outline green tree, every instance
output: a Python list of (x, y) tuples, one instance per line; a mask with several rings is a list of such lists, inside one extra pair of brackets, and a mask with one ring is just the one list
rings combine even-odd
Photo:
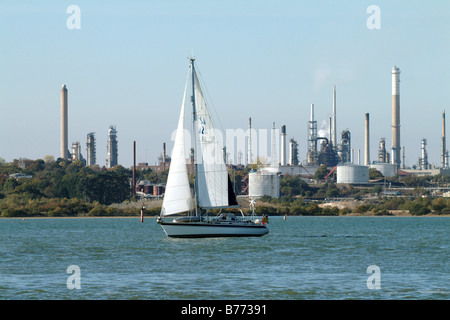
[(374, 168), (369, 168), (369, 179), (379, 179), (384, 177), (382, 173), (376, 169)]
[(440, 197), (433, 200), (432, 199), (432, 204), (431, 206), (434, 211), (438, 214), (441, 214), (446, 207), (446, 204), (443, 198)]
[(314, 179), (317, 181), (322, 181), (326, 176), (329, 172), (329, 171), (325, 165), (320, 165), (320, 166), (316, 171), (314, 175)]
[(305, 196), (307, 191), (311, 190), (310, 189), (309, 185), (302, 179), (298, 176), (297, 176), (286, 175), (281, 178), (280, 183), (280, 192), (282, 196), (287, 196), (291, 198), (292, 198), (297, 195), (300, 195)]
[(409, 210), (410, 214), (415, 215), (425, 215), (431, 212), (431, 211), (428, 207), (423, 205), (422, 203), (414, 202), (411, 205)]

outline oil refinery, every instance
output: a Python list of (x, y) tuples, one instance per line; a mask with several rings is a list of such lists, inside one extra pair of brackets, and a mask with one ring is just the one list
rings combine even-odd
[[(60, 158), (69, 161), (81, 161), (85, 165), (91, 166), (92, 165), (97, 164), (96, 159), (96, 144), (95, 133), (91, 132), (87, 134), (86, 150), (87, 158), (86, 160), (82, 154), (80, 141), (72, 142), (72, 152), (69, 151), (68, 146), (68, 126), (69, 122), (68, 115), (68, 90), (66, 85), (62, 85), (60, 96), (60, 101), (61, 117), (60, 122), (61, 126), (60, 141)], [(106, 167), (111, 168), (118, 164), (118, 149), (117, 130), (115, 125), (111, 125), (108, 130), (107, 143), (107, 152)]]
[[(264, 138), (258, 136), (257, 132), (252, 126), (252, 118), (248, 117), (248, 130), (245, 134), (248, 143), (244, 144), (244, 150), (239, 150), (237, 158), (238, 165), (242, 165), (244, 157), (248, 166), (260, 162), (256, 170), (250, 172), (247, 178), (247, 186), (246, 193), (251, 197), (259, 197), (265, 195), (276, 197), (280, 196), (279, 184), (281, 175), (298, 175), (306, 179), (311, 179), (316, 171), (321, 166), (326, 166), (331, 174), (336, 174), (336, 180), (338, 184), (369, 184), (369, 169), (373, 168), (380, 172), (384, 177), (392, 177), (400, 175), (450, 174), (448, 163), (448, 151), (446, 147), (446, 132), (445, 109), (442, 113), (442, 126), (440, 158), (440, 168), (428, 162), (427, 137), (418, 142), (420, 149), (417, 164), (408, 169), (405, 164), (405, 146), (401, 147), (400, 96), (400, 68), (394, 66), (391, 71), (392, 98), (391, 113), (391, 125), (392, 135), (390, 152), (385, 137), (380, 137), (377, 154), (372, 161), (370, 153), (371, 138), (370, 131), (370, 113), (361, 113), (361, 123), (364, 117), (364, 138), (363, 163), (361, 159), (361, 150), (357, 149), (357, 159), (352, 143), (352, 135), (349, 127), (338, 131), (337, 120), (337, 87), (333, 84), (332, 91), (331, 116), (327, 130), (319, 129), (315, 114), (315, 103), (309, 104), (309, 119), (306, 123), (306, 138), (304, 143), (292, 136), (288, 136), (288, 127), (283, 124), (278, 131), (273, 123), (270, 138), (270, 156), (265, 159), (268, 163), (261, 163), (260, 147), (263, 142), (268, 140), (268, 135)], [(70, 153), (68, 146), (68, 88), (63, 84), (61, 91), (61, 132), (60, 157), (65, 160), (80, 161), (84, 164), (89, 166), (97, 163), (95, 133), (91, 132), (87, 133), (86, 152), (86, 160), (82, 155), (80, 142), (74, 142)], [(119, 164), (118, 157), (118, 148), (117, 129), (115, 125), (110, 125), (108, 131), (106, 147), (107, 153), (106, 168), (111, 168)], [(299, 159), (299, 149), (303, 145), (306, 149), (306, 160)], [(230, 165), (229, 160), (226, 147), (223, 147), (223, 155), (226, 163)], [(170, 163), (163, 160), (162, 170), (169, 168)]]
[[(271, 164), (259, 169), (258, 180), (253, 172), (249, 190), (258, 190), (257, 193), (249, 193), (250, 196), (255, 196), (265, 190), (267, 195), (277, 194), (275, 183), (280, 180), (267, 175), (299, 175), (306, 178), (311, 178), (320, 165), (325, 165), (331, 173), (336, 172), (336, 180), (338, 184), (369, 184), (369, 169), (376, 169), (385, 177), (393, 177), (397, 175), (432, 175), (439, 174), (450, 175), (450, 171), (448, 167), (448, 151), (446, 147), (445, 110), (442, 114), (441, 158), (441, 167), (432, 166), (428, 160), (427, 139), (423, 138), (420, 142), (420, 148), (421, 152), (416, 165), (408, 169), (405, 164), (405, 146), (401, 147), (400, 96), (400, 68), (394, 66), (391, 71), (392, 91), (392, 111), (391, 115), (392, 141), (391, 152), (387, 151), (386, 138), (380, 138), (377, 159), (372, 162), (370, 154), (370, 113), (364, 113), (364, 163), (361, 164), (361, 152), (358, 148), (358, 157), (357, 162), (354, 156), (355, 153), (351, 143), (351, 134), (348, 128), (341, 131), (340, 141), (338, 141), (336, 93), (336, 85), (333, 86), (332, 115), (329, 122), (329, 132), (328, 137), (318, 134), (318, 122), (315, 118), (315, 105), (311, 103), (309, 118), (307, 122), (306, 159), (303, 163), (286, 162), (286, 135), (287, 129), (284, 124), (281, 128), (281, 160), (278, 166)], [(290, 151), (290, 158), (292, 158), (292, 141)], [(296, 145), (298, 149), (298, 143), (292, 138)]]

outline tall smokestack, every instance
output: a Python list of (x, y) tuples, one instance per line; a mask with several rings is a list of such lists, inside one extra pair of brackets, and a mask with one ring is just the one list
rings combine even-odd
[(277, 144), (276, 133), (275, 122), (273, 122), (272, 134), (271, 141), (271, 164), (272, 166), (276, 166), (279, 162), (278, 163), (277, 150)]
[(249, 117), (249, 131), (248, 148), (248, 163), (249, 165), (252, 164), (252, 154), (251, 145), (252, 147), (251, 134), (252, 129), (251, 126), (251, 117)]
[(281, 165), (284, 166), (286, 165), (286, 126), (284, 125), (282, 125), (281, 130), (281, 149), (282, 147), (281, 154)]
[(133, 190), (132, 192), (135, 197), (136, 193), (136, 141), (133, 141), (133, 176), (132, 175)]
[(365, 164), (367, 167), (370, 163), (370, 146), (369, 127), (369, 113), (366, 113), (365, 116)]
[(336, 122), (336, 87), (334, 84), (333, 93), (333, 111), (332, 130), (332, 135), (331, 139), (332, 141), (332, 145), (335, 147), (337, 147), (337, 143)]
[(392, 159), (392, 163), (397, 165), (397, 168), (400, 168), (401, 161), (400, 154), (401, 150), (400, 143), (400, 69), (395, 66), (392, 69), (392, 153), (393, 157)]
[(166, 168), (166, 144), (164, 141), (163, 146), (163, 156), (162, 160), (163, 164), (163, 170), (167, 169)]
[(317, 162), (317, 121), (314, 120), (314, 104), (311, 104), (311, 107), (310, 120), (308, 123), (308, 140), (307, 159), (307, 163), (310, 165), (315, 165)]
[(65, 84), (64, 86), (63, 84), (61, 91), (61, 141), (60, 154), (60, 158), (67, 160), (69, 159), (68, 144), (68, 91)]
[(403, 146), (402, 151), (402, 169), (405, 169), (405, 146)]
[(329, 117), (329, 133), (330, 145), (334, 146), (333, 145), (332, 136), (332, 119), (333, 118)]
[(446, 140), (445, 115), (445, 110), (443, 111), (442, 120), (442, 146), (441, 159), (442, 167), (446, 167), (448, 165), (446, 162)]

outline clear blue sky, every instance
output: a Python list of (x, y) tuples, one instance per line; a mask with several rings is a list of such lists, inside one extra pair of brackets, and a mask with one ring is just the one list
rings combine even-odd
[[(80, 141), (84, 157), (87, 132), (96, 132), (98, 164), (105, 165), (107, 133), (109, 124), (117, 125), (119, 144), (119, 163), (127, 167), (132, 166), (132, 143), (137, 142), (137, 161), (155, 163), (165, 141), (171, 150), (171, 133), (176, 127), (188, 66), (187, 57), (193, 52), (215, 108), (221, 119), (223, 128), (247, 128), (248, 117), (252, 117), (254, 129), (270, 129), (274, 121), (278, 128), (285, 123), (289, 138), (294, 137), (299, 142), (300, 160), (306, 159), (307, 124), (311, 102), (315, 104), (316, 118), (319, 124), (331, 116), (333, 84), (337, 85), (337, 132), (349, 128), (352, 135), (352, 148), (364, 150), (364, 113), (371, 113), (371, 159), (376, 160), (379, 140), (385, 136), (387, 148), (391, 148), (391, 69), (395, 65), (401, 69), (401, 143), (406, 149), (406, 165), (416, 164), (419, 156), (421, 138), (427, 138), (429, 162), (440, 164), (441, 113), (446, 108), (450, 119), (450, 1), (245, 1), (143, 1), (21, 1), (1, 0), (0, 8), (0, 157), (8, 161), (21, 157), (36, 159), (49, 155), (59, 157), (60, 135), (60, 88), (65, 83), (69, 91), (69, 143)], [(66, 25), (68, 6), (73, 4), (81, 9), (81, 29), (69, 30)], [(366, 10), (370, 5), (379, 5), (381, 21), (379, 30), (368, 30), (366, 22), (370, 15)], [(450, 120), (447, 127), (450, 136)]]

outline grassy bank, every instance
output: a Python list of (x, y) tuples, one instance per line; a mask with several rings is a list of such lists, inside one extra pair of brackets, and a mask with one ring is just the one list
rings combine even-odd
[[(426, 216), (449, 216), (446, 202), (419, 199), (421, 201), (400, 201), (396, 200), (394, 205), (392, 201), (368, 201), (348, 199), (339, 201), (327, 202), (321, 201), (307, 202), (302, 199), (286, 202), (270, 199), (264, 199), (256, 201), (255, 213), (259, 215), (282, 216)], [(60, 199), (56, 198), (27, 199), (23, 197), (10, 196), (6, 199), (0, 199), (0, 217), (132, 217), (140, 216), (141, 207), (145, 207), (144, 216), (158, 216), (161, 210), (162, 200), (127, 201), (117, 204), (106, 205), (95, 202), (86, 202), (76, 198), (70, 199), (64, 198)], [(251, 213), (248, 198), (239, 198), (239, 202), (244, 213)]]
[[(30, 199), (10, 197), (0, 201), (0, 209), (1, 217), (82, 217), (123, 216), (139, 216), (142, 204), (135, 202), (131, 205), (104, 205), (97, 202), (88, 203), (76, 198), (71, 199), (63, 198), (62, 199), (54, 198)], [(160, 206), (149, 205), (145, 211), (145, 215), (159, 215), (160, 210)]]

